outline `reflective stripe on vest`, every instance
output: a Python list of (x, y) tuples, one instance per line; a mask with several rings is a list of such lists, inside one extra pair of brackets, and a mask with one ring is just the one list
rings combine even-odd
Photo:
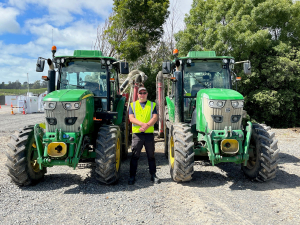
[[(135, 118), (144, 123), (146, 123), (148, 122), (152, 119), (153, 115), (153, 110), (156, 104), (152, 102), (148, 101), (147, 102), (143, 110), (138, 100), (135, 102), (131, 103), (131, 105), (133, 112)], [(140, 126), (132, 123), (132, 133), (141, 133), (141, 131), (139, 131)], [(154, 126), (150, 126), (145, 132), (146, 133), (153, 133), (154, 131)], [(150, 107), (150, 111), (149, 113), (149, 108), (147, 107)], [(137, 111), (140, 111), (138, 114)]]

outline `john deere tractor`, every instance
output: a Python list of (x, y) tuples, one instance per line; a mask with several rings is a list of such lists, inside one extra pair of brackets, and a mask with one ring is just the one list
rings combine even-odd
[[(165, 153), (169, 160), (170, 172), (174, 181), (183, 182), (191, 180), (194, 172), (194, 156), (204, 156), (208, 157), (212, 165), (224, 162), (232, 162), (240, 165), (245, 175), (254, 180), (265, 181), (275, 178), (278, 162), (278, 150), (275, 134), (270, 127), (262, 124), (252, 123), (243, 116), (244, 98), (239, 92), (232, 90), (233, 86), (232, 81), (237, 79), (233, 72), (234, 64), (244, 63), (244, 70), (246, 74), (251, 73), (249, 61), (235, 62), (234, 57), (224, 56), (216, 56), (215, 51), (192, 51), (185, 57), (178, 58), (172, 62), (163, 62), (163, 71), (158, 74), (157, 80), (160, 87), (165, 87), (163, 80), (168, 80), (169, 86), (168, 96), (159, 103), (159, 116), (161, 120), (160, 127), (165, 139)], [(159, 98), (164, 95), (164, 89)]]
[[(119, 179), (121, 163), (121, 159), (127, 157), (128, 130), (125, 103), (125, 97), (119, 95), (119, 83), (118, 78), (119, 74), (128, 74), (128, 64), (102, 55), (101, 51), (95, 51), (75, 50), (72, 56), (55, 56), (56, 47), (52, 46), (53, 58), (47, 60), (49, 67), (48, 75), (42, 78), (48, 81), (48, 94), (43, 98), (45, 113), (45, 123), (28, 126), (18, 131), (11, 137), (11, 141), (8, 145), (7, 160), (8, 174), (16, 184), (21, 186), (35, 183), (41, 180), (46, 172), (46, 167), (60, 166), (64, 165), (76, 168), (79, 162), (95, 162), (97, 179), (100, 183), (107, 184), (115, 183)], [(40, 57), (37, 62), (36, 72), (43, 72), (45, 59)]]

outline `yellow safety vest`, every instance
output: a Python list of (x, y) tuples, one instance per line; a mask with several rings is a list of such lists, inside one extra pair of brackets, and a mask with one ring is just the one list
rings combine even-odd
[[(144, 123), (146, 123), (150, 121), (152, 119), (153, 115), (153, 110), (156, 105), (157, 104), (150, 101), (147, 101), (146, 106), (145, 104), (144, 110), (142, 107), (139, 102), (139, 100), (136, 101), (131, 103), (131, 107), (133, 112), (136, 119)], [(136, 125), (132, 123), (132, 133), (142, 133), (139, 130), (141, 126)], [(154, 131), (154, 126), (150, 126), (145, 132), (146, 133), (153, 133)]]

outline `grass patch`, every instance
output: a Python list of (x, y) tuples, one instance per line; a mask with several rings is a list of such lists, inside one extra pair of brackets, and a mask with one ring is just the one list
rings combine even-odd
[[(3, 96), (12, 95), (26, 95), (28, 90), (29, 89), (0, 89), (0, 96), (5, 95)], [(40, 94), (45, 92), (46, 90), (47, 92), (47, 88), (42, 88), (38, 89), (30, 89), (30, 93), (31, 92), (34, 94)]]

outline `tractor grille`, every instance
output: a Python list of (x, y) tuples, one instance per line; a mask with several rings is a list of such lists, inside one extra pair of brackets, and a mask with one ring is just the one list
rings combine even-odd
[[(49, 132), (55, 132), (56, 129), (60, 129), (64, 132), (78, 132), (80, 128), (80, 124), (82, 124), (86, 114), (86, 99), (85, 99), (83, 100), (82, 100), (80, 109), (76, 110), (65, 110), (63, 107), (62, 102), (57, 102), (56, 107), (54, 110), (45, 110), (46, 118), (56, 118), (57, 122), (56, 125), (51, 125), (46, 121), (45, 120), (46, 126), (46, 131)], [(72, 125), (66, 125), (65, 122), (65, 118), (75, 118), (73, 117), (77, 117), (76, 122)]]
[[(233, 108), (231, 104), (231, 100), (226, 100), (225, 106), (222, 108), (213, 108), (209, 107), (207, 98), (203, 98), (204, 115), (208, 124), (208, 128), (211, 130), (224, 130), (226, 125), (228, 129), (230, 125), (231, 126), (232, 130), (240, 130), (241, 128), (242, 116), (243, 108)], [(219, 115), (224, 117), (221, 123), (217, 123), (213, 121), (212, 115), (217, 116)], [(231, 122), (231, 117), (234, 115), (240, 115), (239, 121), (235, 123)]]

